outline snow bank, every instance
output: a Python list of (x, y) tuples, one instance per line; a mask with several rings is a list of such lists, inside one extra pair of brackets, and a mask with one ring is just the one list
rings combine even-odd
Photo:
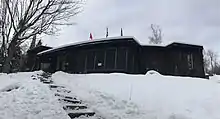
[[(58, 101), (50, 91), (48, 86), (36, 80), (31, 80), (31, 75), (35, 74), (33, 73), (29, 73), (25, 72), (27, 73), (19, 73), (7, 75), (5, 74), (0, 75), (0, 80), (1, 82), (0, 88), (2, 89), (6, 89), (10, 88), (14, 86), (18, 86), (18, 88), (10, 91), (8, 92), (0, 92), (0, 119), (69, 119), (69, 118)], [(4, 85), (1, 84), (4, 81)]]
[(81, 98), (91, 105), (91, 107), (95, 109), (109, 118), (116, 119), (120, 118), (127, 119), (141, 119), (145, 118), (154, 119), (220, 119), (219, 111), (220, 113), (220, 85), (217, 83), (209, 80), (197, 78), (181, 77), (177, 77), (157, 75), (152, 75), (148, 74), (144, 75), (136, 75), (114, 74), (91, 74), (73, 75), (67, 74), (60, 72), (58, 72), (53, 75), (53, 78), (57, 84), (60, 84), (68, 86), (73, 89), (73, 93)]
[(19, 82), (17, 80), (13, 80), (12, 75), (8, 75), (3, 73), (0, 73), (0, 92), (4, 91), (10, 88), (11, 87), (16, 86), (13, 84), (17, 84)]
[(208, 79), (217, 83), (220, 83), (220, 75), (213, 75), (215, 76), (210, 76), (210, 79)]
[(1, 89), (0, 92), (8, 92), (12, 90), (17, 89), (21, 86), (20, 85), (19, 83), (15, 83), (11, 84)]

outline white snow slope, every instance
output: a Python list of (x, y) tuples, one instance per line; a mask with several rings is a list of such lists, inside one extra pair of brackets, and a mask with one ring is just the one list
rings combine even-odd
[[(39, 81), (31, 79), (31, 75), (36, 73), (18, 73), (16, 74), (9, 74), (11, 75), (4, 74), (0, 74), (0, 119), (69, 119), (69, 118), (65, 112), (59, 104), (57, 100), (54, 96), (49, 89), (50, 88)], [(15, 89), (9, 92), (5, 91), (7, 90), (14, 87), (18, 87), (18, 89)]]
[(72, 91), (72, 93), (78, 97), (86, 103), (100, 115), (101, 115), (107, 119), (220, 119), (220, 84), (215, 81), (205, 79), (180, 77), (163, 76), (159, 74), (136, 75), (116, 74), (90, 74), (84, 75), (68, 74), (61, 72), (56, 72), (52, 77), (56, 83), (61, 85), (68, 86)]

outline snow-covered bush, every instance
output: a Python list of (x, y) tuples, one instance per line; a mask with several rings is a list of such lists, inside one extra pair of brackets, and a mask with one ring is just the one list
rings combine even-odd
[(148, 75), (162, 75), (160, 73), (154, 70), (150, 70), (145, 74)]

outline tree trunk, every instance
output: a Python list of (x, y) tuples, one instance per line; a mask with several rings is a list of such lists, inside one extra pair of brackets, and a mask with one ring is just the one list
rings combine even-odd
[(16, 47), (16, 43), (15, 40), (12, 40), (12, 41), (9, 46), (8, 51), (8, 55), (5, 60), (3, 66), (2, 72), (5, 73), (10, 73), (11, 68), (10, 65), (11, 61), (13, 58), (13, 56), (15, 52)]
[(24, 57), (22, 54), (20, 61), (19, 62), (19, 71), (22, 72), (20, 71), (25, 71), (25, 67), (26, 69), (25, 64), (27, 63), (25, 63), (27, 59), (25, 55)]

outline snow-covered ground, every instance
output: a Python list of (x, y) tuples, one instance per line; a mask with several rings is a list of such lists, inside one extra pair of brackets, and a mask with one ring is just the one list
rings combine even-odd
[[(107, 119), (220, 119), (220, 76), (214, 76), (210, 78), (210, 80), (195, 78), (164, 76), (163, 76), (154, 72), (146, 75), (107, 74), (83, 74), (79, 75), (75, 74), (69, 74), (61, 72), (56, 72), (52, 77), (56, 84), (63, 85), (70, 89), (72, 92), (70, 95), (76, 96), (80, 99), (99, 115)], [(0, 74), (0, 119), (68, 119), (67, 113), (64, 111), (54, 95), (49, 89), (49, 87), (37, 80), (32, 80), (30, 76), (40, 72), (31, 72), (29, 73), (20, 73), (7, 75), (5, 74)], [(11, 88), (14, 89), (9, 92), (6, 91)], [(91, 119), (96, 119), (95, 117), (91, 117)]]
[(90, 74), (84, 75), (68, 74), (61, 72), (57, 72), (52, 76), (55, 82), (55, 83), (69, 87), (72, 90), (73, 94), (77, 96), (88, 104), (94, 110), (108, 119), (220, 119), (220, 85), (217, 80), (220, 79), (220, 77), (213, 77), (209, 80), (197, 78), (164, 76), (157, 74), (137, 75), (115, 74)]
[[(36, 72), (34, 73), (20, 73), (7, 75), (5, 74), (0, 74), (0, 119), (69, 119), (69, 118), (66, 113), (59, 104), (57, 100), (54, 96), (49, 89), (50, 88), (39, 81), (31, 79), (31, 75), (35, 74)], [(13, 90), (9, 92), (5, 91), (9, 89), (12, 88)], [(17, 88), (18, 89), (13, 89), (13, 88)]]
[(220, 83), (220, 75), (213, 75), (215, 76), (211, 76), (209, 80), (213, 81), (217, 83)]

